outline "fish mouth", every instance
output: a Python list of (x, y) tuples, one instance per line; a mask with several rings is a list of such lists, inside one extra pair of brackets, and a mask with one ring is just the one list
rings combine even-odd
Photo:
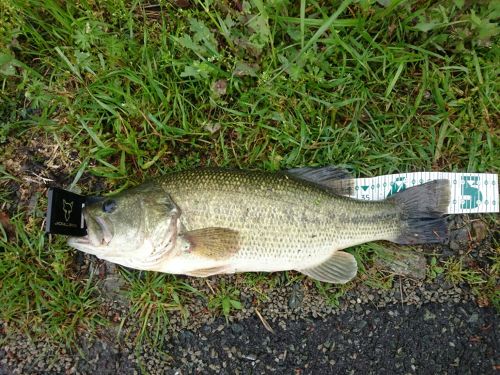
[(111, 230), (111, 225), (102, 217), (91, 217), (84, 208), (83, 214), (87, 227), (87, 235), (79, 237), (71, 237), (67, 240), (69, 245), (83, 251), (90, 252), (89, 249), (94, 249), (105, 248), (111, 241), (113, 237), (113, 234)]

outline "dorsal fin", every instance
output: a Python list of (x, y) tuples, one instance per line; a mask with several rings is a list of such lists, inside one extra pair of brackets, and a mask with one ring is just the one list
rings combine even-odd
[(185, 248), (181, 249), (183, 251), (215, 260), (225, 259), (236, 253), (239, 249), (239, 232), (226, 228), (210, 227), (189, 231), (181, 235), (181, 240), (184, 244)]
[(303, 269), (299, 269), (298, 271), (317, 280), (330, 283), (346, 283), (356, 276), (357, 270), (357, 263), (353, 255), (342, 251), (336, 251), (328, 260), (314, 267)]
[(330, 189), (333, 193), (341, 195), (351, 195), (354, 188), (354, 182), (352, 174), (344, 168), (332, 166), (328, 166), (324, 167), (302, 167), (288, 170), (284, 173), (294, 176), (294, 177), (321, 185)]

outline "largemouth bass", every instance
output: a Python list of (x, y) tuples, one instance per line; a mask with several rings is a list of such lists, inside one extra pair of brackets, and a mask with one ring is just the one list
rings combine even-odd
[(95, 255), (100, 258), (132, 268), (203, 277), (217, 274), (243, 272), (296, 270), (317, 280), (333, 283), (346, 283), (357, 274), (357, 263), (352, 255), (342, 249), (374, 240), (386, 240), (401, 244), (435, 243), (446, 241), (447, 229), (443, 216), (448, 206), (450, 194), (448, 180), (435, 180), (396, 194), (382, 201), (371, 202), (352, 199), (341, 195), (354, 183), (344, 171), (333, 167), (319, 168), (301, 168), (278, 173), (215, 169), (204, 169), (175, 172), (112, 196), (95, 201), (83, 208), (88, 230), (86, 237), (70, 237), (69, 244), (79, 250)]

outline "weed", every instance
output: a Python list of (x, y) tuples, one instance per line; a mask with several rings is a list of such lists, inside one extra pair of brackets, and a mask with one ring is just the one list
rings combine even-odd
[(495, 252), (492, 258), (491, 268), (484, 270), (472, 269), (464, 265), (466, 260), (464, 257), (452, 258), (445, 262), (443, 274), (448, 281), (454, 284), (459, 284), (464, 283), (470, 286), (473, 295), (475, 295), (477, 303), (482, 307), (492, 305), (498, 311), (500, 311), (500, 293), (498, 287), (498, 279), (499, 275), (498, 270), (498, 252)]
[(430, 264), (428, 270), (428, 277), (431, 281), (435, 279), (437, 277), (444, 272), (444, 268), (438, 265), (437, 259), (435, 256), (431, 256)]
[(262, 302), (267, 302), (269, 299), (267, 292), (270, 289), (274, 289), (279, 282), (278, 278), (268, 273), (248, 273), (243, 276), (244, 278), (242, 284), (254, 293), (256, 299), (255, 303), (258, 304)]
[(339, 307), (342, 299), (351, 288), (352, 290), (352, 285), (349, 284), (335, 285), (314, 280), (314, 284), (319, 293), (325, 298), (327, 305), (337, 308)]
[(461, 258), (452, 258), (448, 260), (444, 263), (443, 267), (445, 271), (445, 276), (448, 281), (454, 284), (467, 283), (470, 285), (481, 284), (485, 283), (486, 281), (480, 272), (475, 270), (470, 269), (464, 266), (464, 260), (461, 256)]
[(383, 272), (374, 266), (378, 259), (388, 262), (393, 262), (394, 260), (384, 245), (376, 242), (372, 242), (355, 247), (352, 251), (353, 256), (355, 257), (358, 265), (358, 270), (359, 276), (363, 283), (364, 284), (371, 288), (387, 290), (392, 287), (394, 275), (393, 273)]
[(225, 280), (221, 280), (219, 284), (215, 290), (215, 295), (211, 295), (209, 298), (208, 305), (209, 309), (222, 312), (227, 323), (232, 310), (242, 310), (242, 305), (239, 299), (240, 291), (234, 287), (226, 284)]

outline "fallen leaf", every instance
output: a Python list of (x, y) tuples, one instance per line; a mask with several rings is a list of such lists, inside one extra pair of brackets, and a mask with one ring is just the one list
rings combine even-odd
[(487, 297), (481, 295), (476, 298), (476, 301), (479, 307), (487, 307), (491, 304), (490, 303)]
[(259, 67), (257, 64), (251, 64), (251, 65), (244, 62), (238, 61), (240, 62), (237, 62), (234, 70), (233, 73), (236, 77), (251, 76), (255, 76), (256, 78)]
[(9, 214), (3, 211), (0, 211), (0, 225), (2, 226), (6, 233), (7, 237), (8, 240), (12, 238), (14, 236), (15, 232), (14, 226), (11, 224)]
[(220, 123), (209, 123), (204, 126), (204, 129), (211, 133), (212, 135), (219, 131), (221, 127)]
[(432, 21), (430, 22), (421, 22), (415, 25), (415, 29), (420, 30), (418, 31), (426, 32), (430, 31), (440, 25), (438, 22)]
[(386, 8), (390, 6), (391, 4), (391, 0), (377, 0), (377, 3)]
[(478, 243), (482, 241), (487, 237), (488, 233), (488, 228), (486, 224), (482, 221), (479, 220), (477, 221), (472, 222), (472, 236), (474, 240)]
[(177, 7), (182, 8), (187, 8), (191, 7), (191, 4), (189, 0), (175, 0), (174, 3)]

